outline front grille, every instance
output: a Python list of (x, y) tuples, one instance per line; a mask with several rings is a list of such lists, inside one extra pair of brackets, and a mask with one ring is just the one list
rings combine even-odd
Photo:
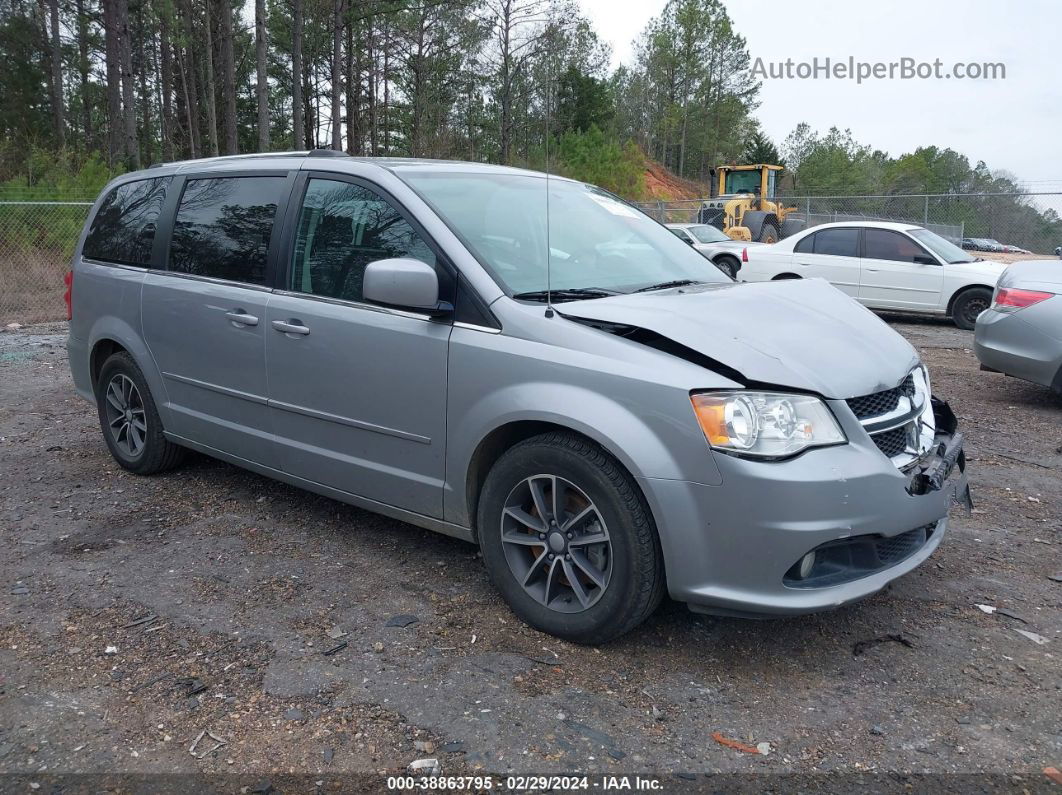
[(913, 374), (909, 374), (905, 380), (897, 387), (868, 395), (849, 399), (847, 403), (858, 419), (862, 420), (882, 415), (894, 410), (898, 407), (901, 395), (912, 396), (915, 390)]
[(893, 429), (872, 435), (871, 438), (885, 456), (891, 458), (904, 452), (906, 448), (907, 430), (906, 425)]
[(724, 223), (725, 211), (720, 208), (701, 207), (700, 214), (699, 223), (714, 226), (719, 229), (723, 229)]
[(799, 561), (792, 566), (783, 578), (783, 584), (793, 588), (818, 588), (839, 585), (864, 577), (898, 564), (915, 554), (931, 539), (936, 529), (936, 523), (919, 527), (891, 537), (867, 535), (827, 542), (816, 548), (816, 561), (807, 577), (800, 579), (799, 574)]

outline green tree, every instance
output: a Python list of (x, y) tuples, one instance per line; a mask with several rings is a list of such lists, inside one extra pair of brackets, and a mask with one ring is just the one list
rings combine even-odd
[(768, 164), (785, 165), (784, 160), (773, 142), (762, 132), (762, 131), (755, 129), (745, 143), (742, 158), (744, 164)]
[(633, 142), (623, 144), (608, 135), (594, 124), (587, 131), (570, 131), (559, 139), (557, 150), (561, 173), (571, 178), (598, 185), (628, 199), (639, 199), (645, 196), (644, 174), (645, 170), (644, 156)]
[(570, 64), (560, 78), (557, 91), (556, 124), (555, 128), (563, 132), (573, 131), (584, 132), (589, 130), (592, 125), (605, 130), (610, 126), (615, 114), (615, 102), (608, 83), (591, 75), (582, 73), (575, 64)]

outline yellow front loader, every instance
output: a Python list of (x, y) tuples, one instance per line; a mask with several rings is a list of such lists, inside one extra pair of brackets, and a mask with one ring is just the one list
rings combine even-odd
[(767, 164), (749, 165), (722, 165), (715, 169), (714, 196), (701, 204), (698, 222), (716, 226), (734, 240), (773, 243), (803, 229), (806, 222), (802, 217), (790, 217), (797, 207), (786, 207), (775, 199), (776, 180), (783, 166)]

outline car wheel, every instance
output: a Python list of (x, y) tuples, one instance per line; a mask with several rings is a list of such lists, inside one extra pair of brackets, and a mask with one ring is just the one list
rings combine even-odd
[(96, 395), (100, 423), (105, 441), (112, 455), (121, 467), (136, 473), (147, 475), (170, 469), (179, 463), (185, 451), (165, 438), (160, 417), (143, 375), (131, 356), (123, 351), (110, 356), (104, 363), (97, 380)]
[(733, 279), (736, 278), (741, 263), (735, 258), (730, 256), (722, 256), (714, 261), (714, 264), (723, 272)]
[(952, 308), (952, 318), (957, 327), (966, 330), (973, 330), (978, 316), (991, 305), (992, 291), (985, 288), (973, 288), (965, 291), (956, 298)]
[(779, 230), (774, 224), (766, 223), (762, 226), (759, 238), (759, 242), (771, 244), (778, 242), (779, 238)]
[(594, 444), (574, 434), (557, 432), (538, 436), (518, 444), (501, 456), (486, 477), (477, 511), (478, 539), (490, 579), (517, 616), (538, 630), (581, 644), (599, 644), (620, 636), (643, 622), (659, 604), (664, 594), (664, 576), (661, 553), (653, 522), (633, 479), (613, 457)]

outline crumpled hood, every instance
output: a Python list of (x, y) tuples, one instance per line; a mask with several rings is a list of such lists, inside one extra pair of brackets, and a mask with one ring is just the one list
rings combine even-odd
[(654, 332), (738, 371), (748, 381), (815, 392), (827, 398), (845, 399), (896, 387), (918, 362), (917, 351), (902, 337), (864, 307), (822, 279), (808, 279), (750, 283), (714, 284), (564, 303), (555, 308), (563, 316), (638, 327)]

